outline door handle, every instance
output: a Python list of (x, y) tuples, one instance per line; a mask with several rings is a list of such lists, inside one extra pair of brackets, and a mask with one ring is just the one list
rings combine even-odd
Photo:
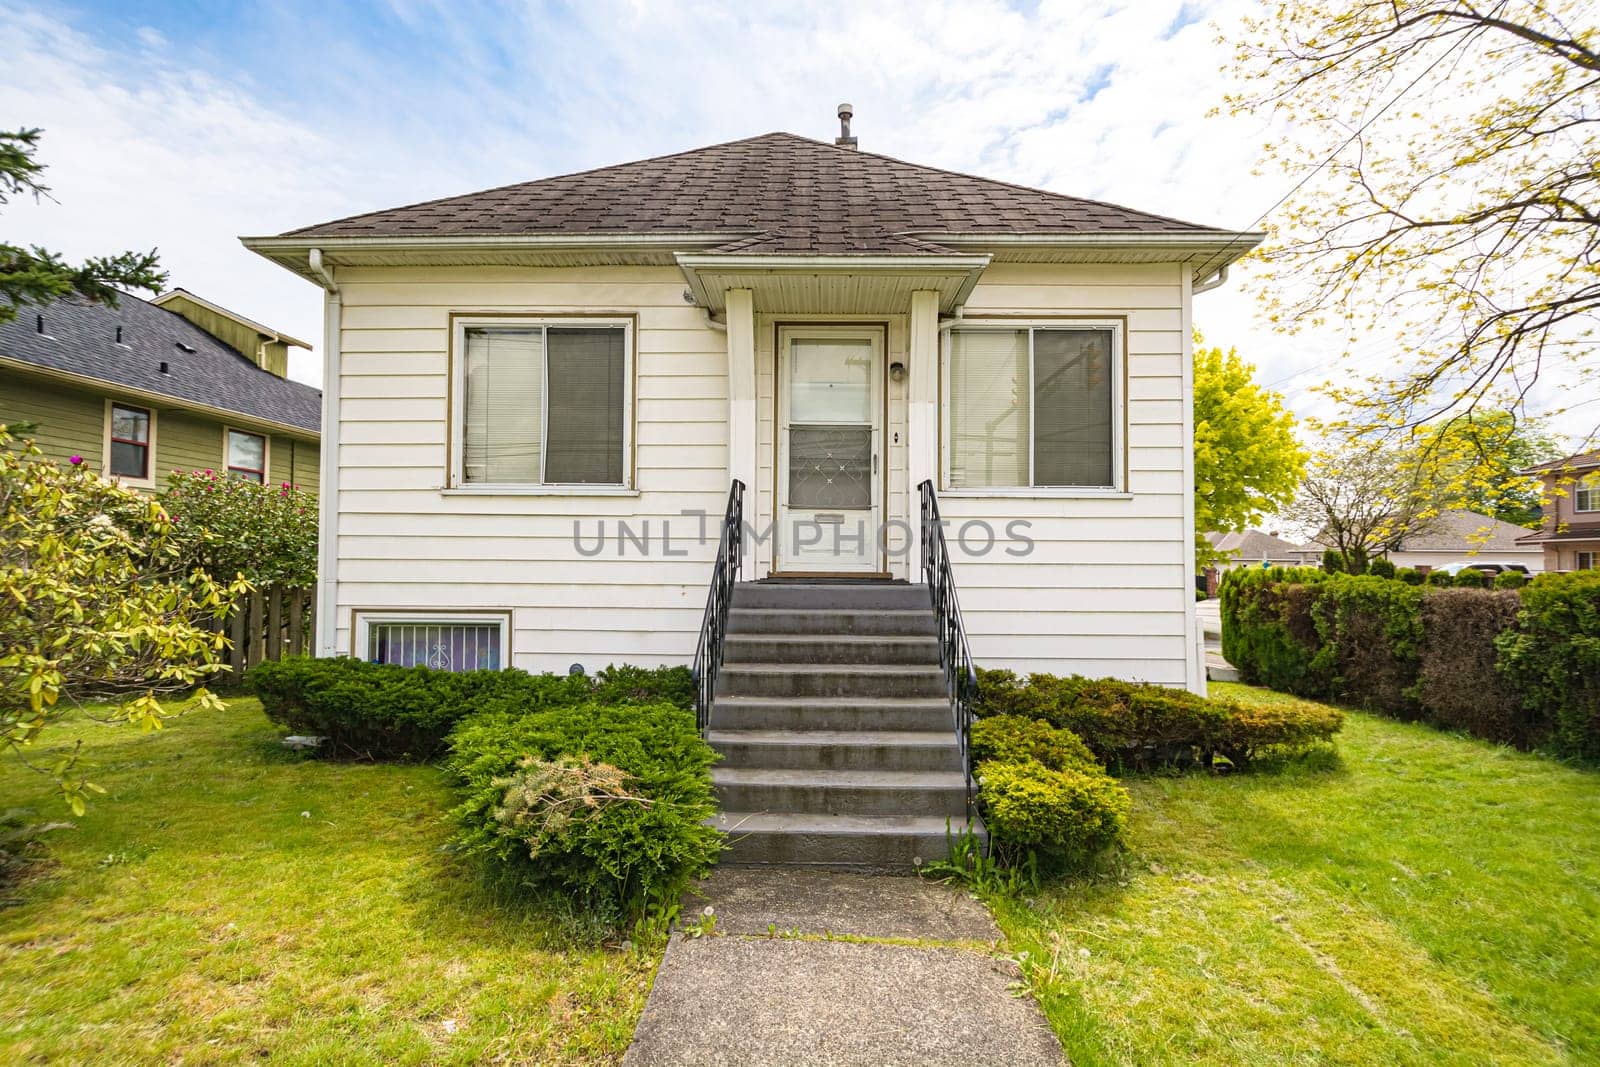
[(872, 459), (872, 472), (875, 477), (878, 473), (879, 467), (879, 458), (878, 454), (874, 453)]

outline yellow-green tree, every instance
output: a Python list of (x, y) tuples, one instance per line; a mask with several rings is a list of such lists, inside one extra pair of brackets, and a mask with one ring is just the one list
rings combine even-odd
[[(1593, 0), (1283, 0), (1244, 22), (1234, 47), (1243, 89), (1229, 98), (1232, 109), (1269, 119), (1275, 128), (1264, 151), (1297, 185), (1282, 211), (1268, 216), (1269, 238), (1262, 251), (1272, 317), (1286, 330), (1322, 325), (1347, 330), (1352, 354), (1364, 371), (1329, 389), (1352, 413), (1351, 426), (1371, 432), (1399, 431), (1486, 405), (1520, 409), (1534, 384), (1560, 364), (1562, 384), (1597, 382), (1591, 339), (1600, 311), (1600, 35)], [(1374, 348), (1372, 337), (1398, 337), (1398, 349)]]
[[(208, 623), (249, 586), (241, 581), (226, 585), (182, 568), (173, 523), (155, 499), (96, 476), (81, 461), (61, 466), (43, 458), (31, 442), (17, 443), (6, 426), (0, 423), (0, 745), (56, 779), (71, 810), (81, 814), (89, 784), (75, 773), (76, 749), (41, 767), (31, 757), (40, 735), (72, 707), (92, 717), (127, 721), (151, 730), (182, 709), (219, 706), (215, 697), (199, 686), (217, 669), (225, 638)], [(110, 714), (95, 710), (96, 702), (109, 702)]]
[(1260, 387), (1254, 380), (1254, 367), (1240, 358), (1235, 350), (1204, 346), (1197, 334), (1194, 353), (1194, 487), (1197, 564), (1203, 566), (1219, 558), (1203, 535), (1209, 531), (1238, 531), (1291, 503), (1305, 466), (1306, 454), (1296, 439), (1294, 414), (1284, 408), (1281, 395)]

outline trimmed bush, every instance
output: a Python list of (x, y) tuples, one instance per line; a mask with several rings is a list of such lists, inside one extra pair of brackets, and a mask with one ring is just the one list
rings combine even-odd
[(1345, 560), (1343, 554), (1333, 548), (1328, 548), (1323, 551), (1321, 567), (1324, 572), (1330, 574), (1345, 573)]
[(1426, 575), (1414, 568), (1402, 567), (1396, 570), (1395, 577), (1409, 585), (1417, 586), (1424, 584)]
[(260, 698), (268, 719), (290, 731), (327, 738), (319, 752), (339, 758), (378, 759), (431, 759), (443, 751), (444, 739), (457, 722), (489, 700), (506, 697), (528, 710), (600, 699), (608, 703), (668, 702), (687, 707), (693, 696), (688, 670), (680, 667), (653, 670), (612, 666), (596, 677), (527, 673), (519, 670), (459, 672), (371, 663), (347, 657), (321, 659), (293, 657), (259, 664), (246, 673), (245, 685)]
[(1523, 716), (1516, 693), (1498, 669), (1496, 643), (1500, 635), (1515, 625), (1521, 602), (1517, 593), (1462, 589), (1429, 590), (1421, 602), (1422, 644), (1416, 695), (1431, 721), (1446, 728), (1461, 730), (1490, 740), (1528, 747), (1546, 731)]
[(1400, 582), (1368, 576), (1339, 576), (1319, 586), (1317, 599), (1312, 611), (1321, 645), (1311, 662), (1317, 677), (1328, 677), (1328, 691), (1333, 697), (1409, 719), (1421, 713), (1413, 691), (1417, 676), (1421, 641), (1420, 590)]
[(673, 899), (689, 879), (707, 871), (721, 849), (721, 834), (706, 824), (715, 811), (708, 771), (716, 756), (700, 736), (693, 712), (667, 703), (625, 704), (586, 703), (527, 711), (518, 696), (507, 696), (463, 720), (449, 736), (446, 766), (459, 782), (463, 799), (451, 813), (458, 827), (456, 839), (464, 851), (490, 859), (510, 882), (537, 890), (556, 890), (605, 918), (620, 922), (638, 914), (649, 904)]
[(1459, 588), (1466, 588), (1485, 589), (1491, 587), (1491, 576), (1478, 568), (1468, 567), (1457, 573), (1453, 584)]
[(1445, 571), (1435, 570), (1428, 573), (1424, 584), (1433, 587), (1453, 588), (1456, 584), (1454, 576)]
[(1270, 568), (1253, 570), (1235, 569), (1224, 575), (1220, 593), (1223, 654), (1239, 670), (1245, 681), (1310, 697), (1325, 695), (1329, 684), (1325, 672), (1312, 663), (1320, 642), (1311, 610), (1320, 585), (1332, 577), (1312, 568)]
[(1600, 570), (1539, 576), (1520, 591), (1522, 607), (1515, 630), (1502, 633), (1497, 640), (1500, 667), (1515, 689), (1530, 719), (1551, 725), (1550, 743), (1560, 755), (1587, 760), (1600, 760)]
[(1126, 789), (1101, 771), (1085, 769), (1052, 769), (1034, 761), (1015, 762), (991, 761), (978, 765), (979, 799), (987, 827), (1002, 856), (1013, 860), (1026, 852), (1035, 854), (1049, 867), (1079, 869), (1124, 836), (1130, 803)]
[(975, 764), (996, 760), (1007, 762), (1036, 762), (1053, 770), (1076, 769), (1103, 770), (1102, 764), (1079, 736), (1068, 730), (1052, 726), (1046, 721), (1013, 714), (1003, 714), (977, 720), (971, 728), (971, 760)]
[[(980, 670), (975, 712), (981, 716), (1036, 718), (1078, 735), (1101, 762), (1124, 769), (1208, 765), (1219, 754), (1241, 769), (1268, 750), (1293, 751), (1329, 741), (1343, 724), (1339, 713), (1304, 703), (1269, 709), (1247, 708), (1233, 701), (1203, 698), (1183, 690), (1111, 679), (1061, 678), (1036, 673), (1024, 683), (1011, 672)], [(973, 727), (977, 738), (981, 723)]]
[(1367, 573), (1372, 576), (1391, 579), (1396, 577), (1397, 569), (1393, 562), (1385, 557), (1378, 557), (1371, 560), (1368, 566)]
[(1524, 587), (1528, 582), (1528, 576), (1518, 571), (1508, 570), (1495, 576), (1492, 584), (1494, 589), (1501, 590), (1515, 590)]

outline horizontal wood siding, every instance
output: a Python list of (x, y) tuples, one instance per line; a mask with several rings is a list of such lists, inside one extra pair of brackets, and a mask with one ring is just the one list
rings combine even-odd
[[(1185, 464), (1183, 365), (1189, 350), (1182, 331), (1182, 277), (1175, 265), (1047, 265), (997, 264), (988, 269), (966, 305), (965, 317), (1083, 315), (1127, 318), (1127, 499), (940, 495), (954, 556), (956, 578), (975, 658), (983, 665), (1029, 671), (1107, 675), (1178, 685), (1186, 683), (1186, 614), (1192, 610), (1191, 577), (1186, 573)], [(1005, 541), (983, 556), (967, 554), (957, 545), (957, 534), (974, 519), (989, 523), (1002, 537), (1008, 521), (1025, 520), (1034, 546), (1028, 556), (1007, 555)], [(973, 526), (967, 540), (976, 550), (985, 542)]]
[(65, 463), (74, 455), (80, 455), (91, 469), (99, 471), (102, 466), (104, 423), (104, 398), (96, 393), (68, 388), (8, 370), (0, 370), (0, 424), (34, 423), (35, 427), (29, 434), (47, 458)]
[[(716, 544), (699, 542), (699, 521), (680, 512), (703, 510), (713, 531), (727, 492), (727, 383), (725, 336), (706, 327), (703, 313), (683, 303), (683, 278), (675, 268), (580, 268), (347, 269), (340, 274), (342, 297), (337, 647), (348, 651), (353, 609), (511, 609), (513, 665), (532, 670), (563, 670), (576, 661), (593, 671), (613, 662), (687, 663), (691, 657)], [(549, 496), (485, 495), (443, 491), (447, 473), (448, 354), (451, 312), (480, 315), (609, 313), (635, 316), (634, 496)], [(604, 523), (604, 550), (591, 558), (579, 550), (594, 545)], [(620, 521), (648, 550), (629, 539), (618, 552)]]

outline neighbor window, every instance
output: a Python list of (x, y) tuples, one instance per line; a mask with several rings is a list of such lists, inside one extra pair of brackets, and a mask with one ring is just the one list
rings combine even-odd
[(505, 484), (623, 486), (626, 482), (628, 435), (629, 327), (622, 323), (589, 324), (554, 320), (543, 323), (466, 325), (461, 335), (460, 478), (466, 484)]
[(1589, 570), (1600, 569), (1600, 554), (1592, 552), (1576, 552), (1575, 557), (1575, 570)]
[(507, 665), (509, 621), (505, 615), (444, 615), (446, 616), (362, 613), (357, 614), (357, 647), (362, 648), (367, 661), (404, 666), (423, 666), (446, 671), (498, 670)]
[(1110, 488), (1116, 485), (1118, 434), (1118, 327), (1100, 326), (968, 327), (950, 331), (945, 378), (948, 413), (947, 481), (950, 488)]
[(230, 429), (226, 431), (226, 464), (229, 475), (240, 479), (261, 483), (265, 481), (267, 462), (267, 442), (264, 436)]
[(1574, 496), (1575, 511), (1586, 512), (1600, 511), (1600, 474), (1591, 474), (1579, 480)]
[(138, 480), (148, 480), (150, 476), (150, 435), (152, 414), (148, 409), (112, 404), (110, 415), (108, 469), (111, 475)]

